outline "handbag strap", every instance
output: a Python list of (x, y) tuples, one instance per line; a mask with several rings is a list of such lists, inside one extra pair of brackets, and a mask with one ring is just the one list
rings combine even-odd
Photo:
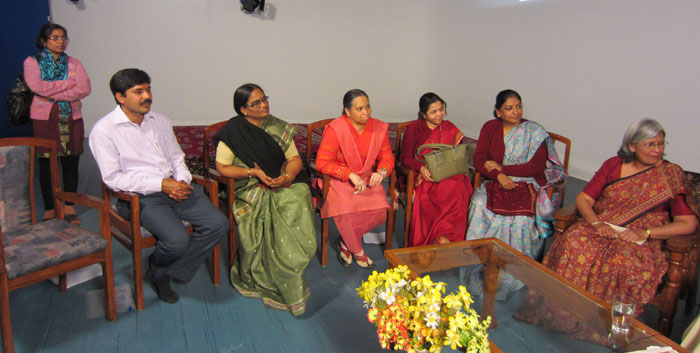
[(424, 161), (424, 155), (430, 152), (423, 154), (420, 153), (426, 149), (430, 149), (443, 150), (452, 148), (454, 146), (447, 144), (431, 143), (429, 144), (425, 144), (420, 146), (417, 150), (415, 154), (415, 158), (419, 161)]

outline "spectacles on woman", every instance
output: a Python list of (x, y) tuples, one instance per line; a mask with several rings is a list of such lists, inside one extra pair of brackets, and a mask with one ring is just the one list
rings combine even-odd
[(263, 102), (266, 103), (270, 102), (269, 101), (269, 96), (263, 96), (262, 98), (252, 102), (252, 103), (245, 105), (246, 107), (251, 108), (256, 108), (260, 107)]
[(652, 149), (655, 147), (659, 147), (657, 148), (661, 149), (665, 148), (668, 144), (668, 141), (662, 141), (664, 142), (653, 143), (655, 142), (639, 143), (639, 145), (646, 149)]
[(66, 36), (65, 36), (51, 35), (53, 36), (49, 36), (48, 39), (53, 41), (57, 41), (62, 40), (60, 41), (68, 42), (69, 40), (70, 39)]

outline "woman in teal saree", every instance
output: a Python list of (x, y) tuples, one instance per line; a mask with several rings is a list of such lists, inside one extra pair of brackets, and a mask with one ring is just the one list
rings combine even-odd
[(316, 240), (308, 176), (302, 173), (302, 162), (293, 141), (294, 126), (269, 114), (268, 98), (259, 86), (248, 83), (238, 88), (234, 95), (234, 108), (239, 115), (231, 119), (215, 138), (214, 142), (217, 147), (216, 168), (222, 175), (235, 179), (235, 198), (233, 210), (238, 227), (238, 257), (230, 273), (231, 283), (237, 291), (246, 297), (260, 297), (266, 306), (289, 311), (296, 317), (305, 311), (305, 304), (310, 292), (302, 273), (316, 250)]

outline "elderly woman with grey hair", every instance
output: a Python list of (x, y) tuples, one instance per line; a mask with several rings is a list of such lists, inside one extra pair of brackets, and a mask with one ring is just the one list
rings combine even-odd
[[(697, 217), (686, 202), (682, 168), (663, 159), (666, 143), (666, 134), (663, 128), (656, 120), (643, 119), (634, 123), (627, 129), (617, 156), (606, 160), (576, 199), (576, 205), (581, 217), (562, 234), (556, 238), (542, 263), (588, 292), (609, 303), (615, 295), (622, 295), (637, 301), (635, 315), (640, 314), (654, 295), (657, 287), (669, 266), (660, 247), (664, 239), (693, 232), (697, 225)], [(543, 298), (530, 291), (526, 298), (518, 318), (560, 331), (564, 330), (583, 338), (596, 341), (605, 339), (582, 327), (566, 312), (542, 302)]]

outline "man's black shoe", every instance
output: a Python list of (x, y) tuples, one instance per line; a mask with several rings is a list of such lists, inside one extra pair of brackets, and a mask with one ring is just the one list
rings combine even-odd
[(156, 279), (153, 275), (152, 271), (149, 270), (148, 277), (156, 292), (160, 300), (164, 301), (168, 303), (172, 304), (176, 303), (179, 299), (178, 295), (170, 286), (170, 277), (167, 275), (165, 275), (160, 278)]

